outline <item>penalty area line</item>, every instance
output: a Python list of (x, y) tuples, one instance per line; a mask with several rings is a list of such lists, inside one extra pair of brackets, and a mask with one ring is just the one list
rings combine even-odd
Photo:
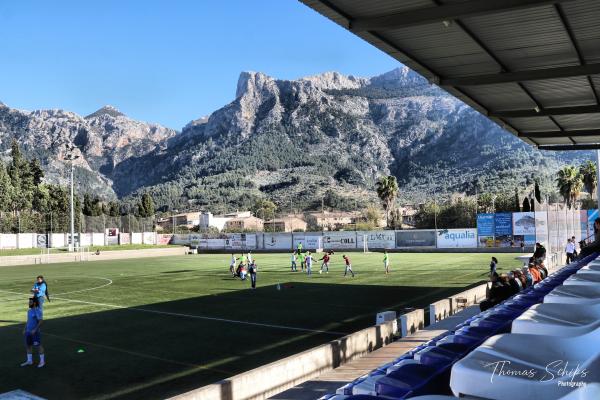
[[(53, 300), (61, 300), (66, 302), (70, 302), (91, 305), (108, 308), (117, 309), (129, 310), (154, 314), (171, 316), (220, 322), (269, 328), (287, 330), (303, 332), (325, 334), (337, 336), (344, 336), (349, 334), (344, 332), (311, 329), (298, 327), (280, 325), (256, 322), (236, 320), (198, 315), (171, 312), (135, 307), (129, 307), (111, 304), (64, 298), (57, 295), (52, 297)], [(0, 290), (1, 292), (24, 295), (23, 293), (7, 290)], [(76, 292), (68, 292), (72, 294)]]
[(59, 297), (54, 297), (54, 299), (62, 300), (68, 302), (72, 302), (117, 309), (129, 310), (154, 314), (171, 316), (220, 322), (261, 327), (297, 331), (311, 333), (316, 333), (333, 335), (338, 336), (344, 336), (349, 333), (341, 332), (323, 330), (319, 330), (297, 327), (272, 324), (237, 320), (206, 316), (180, 313), (135, 307), (127, 307), (118, 305), (103, 303), (92, 302), (81, 300), (70, 299)]

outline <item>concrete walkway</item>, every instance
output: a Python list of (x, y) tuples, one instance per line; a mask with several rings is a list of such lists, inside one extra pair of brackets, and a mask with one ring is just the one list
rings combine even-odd
[(392, 361), (405, 352), (449, 330), (479, 312), (479, 306), (475, 305), (419, 331), (414, 334), (398, 340), (388, 345), (326, 373), (320, 376), (272, 397), (275, 400), (315, 400), (327, 393), (335, 393), (336, 389), (386, 363)]
[[(183, 246), (174, 246), (167, 248), (151, 248), (131, 250), (119, 250), (101, 251), (100, 255), (96, 255), (92, 247), (90, 247), (90, 251), (85, 261), (97, 261), (136, 258), (159, 257), (165, 256), (186, 255), (188, 248)], [(29, 265), (40, 264), (76, 262), (81, 262), (82, 254), (78, 252), (72, 253), (59, 253), (31, 255), (0, 256), (0, 266)]]

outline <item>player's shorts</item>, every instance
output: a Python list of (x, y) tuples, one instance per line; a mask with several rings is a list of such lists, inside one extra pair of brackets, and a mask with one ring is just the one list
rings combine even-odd
[(27, 346), (37, 346), (41, 345), (41, 334), (39, 330), (37, 330), (36, 333), (32, 334), (31, 332), (26, 332), (24, 336), (25, 338), (25, 342)]

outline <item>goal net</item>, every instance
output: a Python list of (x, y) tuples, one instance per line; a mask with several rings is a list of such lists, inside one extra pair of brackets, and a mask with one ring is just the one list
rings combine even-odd
[(76, 247), (70, 252), (68, 247), (44, 248), (41, 249), (40, 257), (39, 262), (43, 264), (44, 263), (56, 262), (65, 261), (77, 261), (75, 262), (89, 261), (90, 253), (90, 248), (86, 246), (79, 246), (81, 247)]

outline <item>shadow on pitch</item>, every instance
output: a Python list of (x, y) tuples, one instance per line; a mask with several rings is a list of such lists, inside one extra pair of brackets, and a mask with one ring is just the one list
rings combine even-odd
[(179, 273), (194, 272), (198, 272), (195, 270), (188, 269), (186, 270), (180, 270), (168, 271), (160, 272), (163, 274), (174, 274)]
[[(20, 388), (45, 398), (82, 399), (93, 397), (139, 399), (161, 399), (200, 387), (316, 346), (374, 324), (376, 312), (392, 309), (400, 311), (408, 307), (423, 308), (432, 301), (459, 292), (461, 288), (361, 285), (296, 282), (266, 286), (250, 291), (248, 282), (237, 291), (156, 303), (157, 294), (147, 292), (148, 304), (122, 309), (100, 309), (90, 313), (57, 318), (52, 316), (70, 309), (78, 309), (86, 304), (56, 299), (45, 307), (46, 319), (43, 326), (43, 341), (47, 356), (47, 366), (41, 370), (18, 367), (24, 357), (22, 323), (0, 327), (0, 341), (3, 345), (2, 360), (0, 364), (0, 393)], [(353, 357), (342, 338), (333, 352), (337, 364)], [(100, 300), (97, 293), (92, 302), (119, 305), (118, 300), (109, 297)], [(71, 295), (69, 299), (86, 300), (86, 295)], [(23, 301), (23, 315), (28, 305)]]

